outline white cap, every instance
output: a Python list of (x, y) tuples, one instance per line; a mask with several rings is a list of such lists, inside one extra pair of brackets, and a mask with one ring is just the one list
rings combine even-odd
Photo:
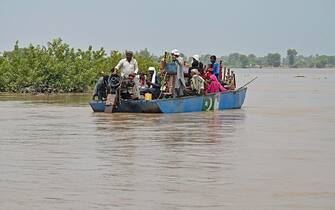
[(195, 60), (199, 62), (200, 60), (200, 59), (199, 55), (194, 55), (191, 57), (195, 59)]
[(151, 71), (155, 71), (155, 67), (149, 67), (148, 70)]
[(174, 49), (174, 51), (173, 49), (171, 53), (174, 55), (179, 56), (180, 54), (180, 52), (176, 49)]

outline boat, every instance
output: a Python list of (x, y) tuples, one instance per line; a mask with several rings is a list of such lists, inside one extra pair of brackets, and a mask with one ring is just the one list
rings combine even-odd
[(236, 109), (240, 109), (244, 102), (246, 94), (247, 89), (246, 85), (236, 90), (233, 90), (221, 93), (217, 93), (200, 96), (188, 96), (176, 98), (157, 99), (151, 100), (145, 100), (121, 99), (117, 106), (113, 105), (106, 105), (106, 101), (97, 100), (93, 100), (89, 102), (90, 105), (94, 112), (106, 112), (115, 113), (120, 112), (143, 113), (175, 113), (192, 112), (211, 111), (215, 110)]

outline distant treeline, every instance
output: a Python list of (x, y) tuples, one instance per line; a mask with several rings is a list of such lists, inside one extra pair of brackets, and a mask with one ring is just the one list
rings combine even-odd
[[(287, 49), (287, 56), (282, 58), (279, 53), (269, 53), (265, 56), (261, 57), (258, 57), (253, 54), (246, 55), (237, 53), (233, 53), (227, 56), (222, 56), (220, 59), (224, 61), (224, 65), (231, 67), (247, 68), (250, 67), (278, 67), (301, 68), (324, 68), (335, 67), (335, 56), (320, 55), (310, 56), (306, 57), (302, 55), (298, 55), (298, 52), (294, 49)], [(208, 60), (206, 57), (202, 60)], [(209, 55), (204, 56), (209, 58)]]
[[(85, 92), (91, 89), (94, 85), (97, 79), (105, 72), (110, 73), (110, 71), (125, 54), (115, 51), (106, 52), (103, 48), (94, 51), (90, 45), (87, 50), (75, 49), (71, 47), (58, 38), (51, 41), (46, 46), (34, 45), (31, 44), (27, 47), (20, 47), (17, 40), (12, 51), (0, 52), (0, 92), (40, 92), (44, 93), (61, 92)], [(218, 57), (218, 60), (223, 60), (224, 66), (235, 67), (277, 67), (284, 66), (296, 68), (299, 67), (313, 67), (322, 68), (335, 66), (335, 56), (312, 56), (306, 57), (298, 55), (297, 51), (291, 48), (287, 52), (287, 57), (282, 59), (280, 54), (276, 53), (270, 53), (266, 56), (257, 58), (254, 54), (246, 55), (235, 53), (226, 56)], [(146, 49), (135, 52), (134, 56), (138, 62), (140, 71), (146, 72), (149, 66), (153, 66), (158, 70), (160, 57), (153, 55)], [(210, 55), (202, 55), (200, 59), (204, 64), (208, 64)], [(191, 57), (185, 60), (191, 61)]]

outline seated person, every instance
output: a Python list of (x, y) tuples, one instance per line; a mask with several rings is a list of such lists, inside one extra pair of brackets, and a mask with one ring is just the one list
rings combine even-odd
[(139, 97), (138, 93), (140, 93), (139, 89), (139, 85), (135, 83), (138, 83), (138, 81), (136, 81), (135, 74), (132, 73), (127, 76), (129, 77), (124, 77), (120, 85), (120, 95), (122, 99), (138, 99)]
[(212, 93), (223, 92), (227, 91), (220, 83), (217, 78), (213, 73), (211, 76), (210, 74), (210, 82), (207, 88), (207, 93)]
[(160, 94), (160, 83), (159, 76), (158, 76), (156, 71), (154, 67), (149, 67), (148, 70), (148, 76), (146, 82), (147, 87), (141, 89), (141, 93), (144, 95), (146, 93), (151, 93), (153, 96), (153, 98), (158, 98)]
[(210, 77), (213, 73), (212, 64), (208, 64), (206, 70), (204, 72), (203, 78), (206, 80), (210, 80)]
[(103, 76), (99, 78), (96, 84), (93, 92), (92, 99), (95, 100), (95, 97), (98, 96), (98, 100), (106, 100), (107, 96), (107, 88), (108, 84), (109, 76), (103, 72), (102, 71)]
[(139, 86), (140, 90), (148, 87), (146, 81), (146, 75), (143, 73), (141, 73), (139, 77)]
[(204, 86), (205, 80), (200, 76), (200, 72), (196, 69), (192, 69), (191, 72), (192, 77), (191, 80), (191, 90), (194, 96), (195, 95), (203, 95), (204, 93)]

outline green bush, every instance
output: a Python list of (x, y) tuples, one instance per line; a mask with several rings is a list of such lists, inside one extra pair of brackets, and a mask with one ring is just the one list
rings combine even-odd
[[(91, 89), (94, 85), (96, 81), (101, 75), (102, 72), (110, 73), (110, 71), (124, 55), (117, 51), (112, 51), (109, 56), (103, 48), (94, 51), (90, 45), (87, 50), (75, 49), (70, 47), (59, 38), (47, 43), (47, 46), (34, 46), (30, 44), (28, 47), (20, 48), (17, 40), (12, 51), (4, 52), (0, 55), (0, 92), (85, 92)], [(158, 58), (152, 55), (146, 50), (134, 53), (139, 64), (139, 67), (142, 72), (146, 72), (149, 66), (159, 67)]]

